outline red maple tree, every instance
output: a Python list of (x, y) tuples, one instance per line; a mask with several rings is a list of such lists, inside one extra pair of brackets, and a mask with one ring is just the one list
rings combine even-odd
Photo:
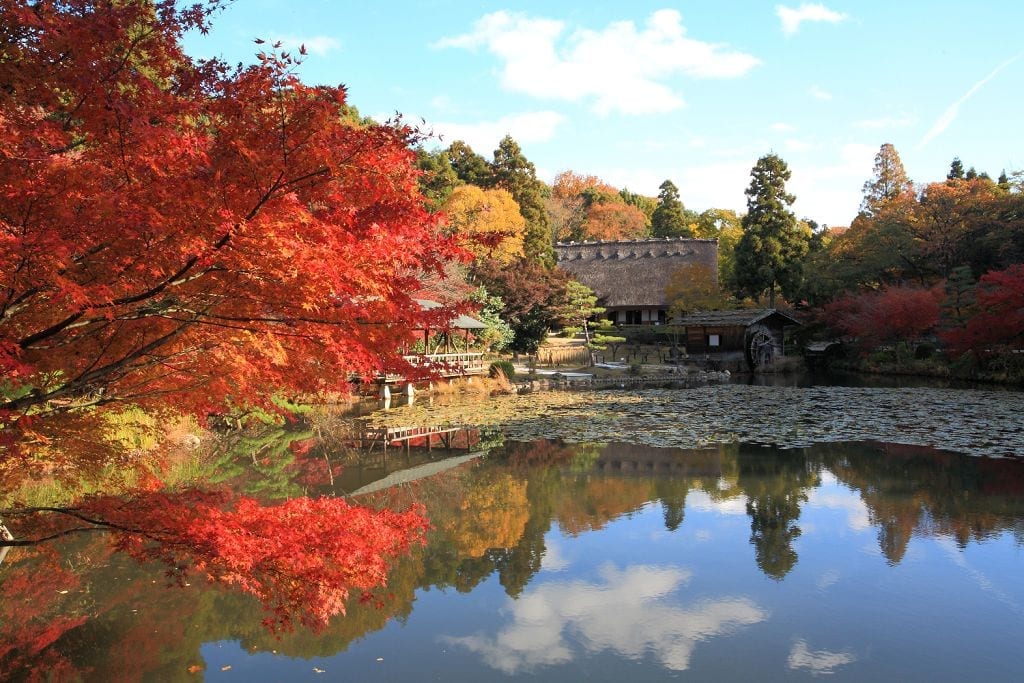
[(8, 441), (36, 415), (124, 401), (147, 405), (174, 393), (176, 408), (202, 415), (228, 404), (270, 407), (267, 388), (290, 393), (344, 391), (350, 377), (402, 366), (397, 351), (415, 328), (442, 326), (450, 310), (422, 311), (409, 294), (418, 288), (419, 272), (436, 272), (458, 252), (423, 206), (410, 144), (419, 134), (400, 123), (374, 124), (350, 115), (344, 87), (306, 86), (293, 74), (298, 58), (273, 46), (254, 66), (231, 68), (218, 61), (193, 60), (179, 42), (185, 30), (204, 29), (217, 0), (181, 8), (172, 0), (137, 2), (1, 0), (0, 5), (0, 353), (0, 426)]
[(1024, 347), (1024, 264), (1017, 264), (1006, 269), (987, 273), (980, 278), (976, 292), (976, 311), (963, 327), (958, 327), (944, 332), (942, 338), (957, 356), (972, 351), (982, 357), (995, 355), (1007, 351), (1017, 352)]
[(155, 491), (126, 496), (95, 495), (69, 507), (30, 507), (2, 511), (14, 538), (0, 541), (0, 548), (32, 546), (70, 535), (99, 531), (111, 534), (113, 547), (141, 561), (158, 561), (166, 566), (169, 578), (182, 582), (189, 576), (205, 577), (210, 581), (235, 587), (256, 596), (270, 613), (264, 624), (273, 629), (290, 629), (295, 622), (315, 629), (323, 627), (335, 615), (344, 614), (345, 602), (351, 591), (367, 592), (386, 583), (390, 561), (407, 551), (413, 543), (423, 542), (428, 524), (419, 506), (403, 512), (354, 506), (339, 498), (297, 498), (267, 507), (250, 498), (192, 489), (176, 492)]
[(926, 289), (915, 287), (887, 287), (880, 290), (846, 295), (835, 300), (824, 307), (823, 314), (825, 321), (845, 335), (856, 337), (866, 349), (882, 343), (919, 340), (937, 326), (940, 316), (941, 287)]

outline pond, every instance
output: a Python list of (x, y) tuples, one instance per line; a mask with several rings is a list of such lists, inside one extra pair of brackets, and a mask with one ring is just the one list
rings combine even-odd
[[(299, 467), (289, 482), (282, 467), (237, 476), (237, 486), (272, 497), (305, 491), (344, 496), (362, 488), (361, 503), (401, 508), (420, 502), (432, 525), (425, 544), (395, 562), (386, 586), (317, 633), (305, 630), (273, 635), (259, 625), (264, 615), (255, 599), (198, 581), (168, 588), (160, 566), (138, 564), (112, 551), (96, 536), (68, 540), (48, 554), (10, 554), (0, 571), (6, 595), (29, 596), (0, 606), (0, 661), (10, 679), (99, 680), (445, 680), (788, 680), (830, 675), (831, 680), (1011, 681), (1020, 679), (1019, 633), (1024, 632), (1024, 462), (1021, 458), (1024, 398), (1020, 393), (914, 388), (729, 386), (696, 390), (551, 393), (484, 402), (426, 403), (370, 416), (377, 427), (417, 424), (447, 425), (455, 437), (432, 448), (342, 452), (329, 439), (312, 449), (309, 462), (334, 462), (329, 476), (313, 476), (316, 467)], [(302, 449), (283, 449), (279, 457), (297, 459)]]

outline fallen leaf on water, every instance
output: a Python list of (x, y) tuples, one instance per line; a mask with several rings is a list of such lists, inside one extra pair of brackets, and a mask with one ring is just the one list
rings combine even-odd
[(226, 671), (231, 669), (233, 667), (230, 665), (226, 665), (221, 667), (221, 671)]

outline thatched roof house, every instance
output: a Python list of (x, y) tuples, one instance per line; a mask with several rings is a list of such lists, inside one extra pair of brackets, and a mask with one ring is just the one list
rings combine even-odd
[(704, 356), (711, 360), (745, 362), (752, 369), (771, 364), (784, 353), (783, 339), (785, 327), (799, 326), (800, 322), (790, 316), (775, 309), (749, 309), (745, 310), (712, 311), (700, 312), (673, 319), (670, 324), (682, 329), (681, 340), (690, 356)]
[(717, 239), (656, 238), (619, 241), (575, 242), (555, 244), (557, 264), (597, 293), (600, 304), (607, 309), (609, 318), (620, 324), (664, 324), (667, 320), (666, 288), (674, 272), (682, 266), (702, 264), (717, 278)]

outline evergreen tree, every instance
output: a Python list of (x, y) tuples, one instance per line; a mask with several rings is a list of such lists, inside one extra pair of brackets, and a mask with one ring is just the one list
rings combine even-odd
[(549, 192), (547, 186), (541, 181), (537, 179), (534, 164), (525, 158), (520, 147), (511, 136), (506, 135), (495, 150), (491, 170), (490, 184), (509, 191), (520, 207), (520, 211), (526, 222), (524, 238), (524, 252), (527, 258), (548, 267), (554, 265), (554, 254), (548, 215), (544, 204), (545, 197)]
[(912, 183), (907, 175), (899, 155), (892, 143), (884, 143), (875, 157), (872, 178), (864, 183), (863, 190), (864, 195), (860, 209), (860, 215), (870, 218), (875, 215), (880, 206), (890, 201), (913, 191)]
[(774, 308), (776, 287), (780, 287), (783, 294), (787, 296), (799, 290), (802, 260), (808, 249), (808, 237), (799, 228), (795, 216), (788, 208), (796, 198), (785, 191), (785, 182), (790, 179), (791, 173), (784, 161), (774, 153), (760, 158), (752, 169), (750, 186), (745, 192), (747, 199), (747, 213), (742, 220), (743, 234), (735, 248), (734, 290), (740, 296), (760, 297), (766, 290), (769, 294), (769, 306)]
[(431, 211), (436, 211), (451, 195), (454, 188), (462, 183), (452, 166), (448, 154), (444, 151), (429, 152), (421, 148), (417, 148), (417, 166), (422, 172), (419, 181), (421, 191), (428, 202), (428, 206)]
[(677, 186), (669, 180), (665, 180), (659, 187), (658, 204), (651, 217), (651, 232), (654, 237), (692, 237), (693, 234), (686, 221), (683, 204), (680, 198)]
[(468, 144), (460, 140), (456, 140), (448, 147), (447, 154), (451, 166), (460, 181), (465, 183), (488, 188), (491, 184), (491, 169), (485, 158), (474, 152)]
[(1006, 173), (1005, 169), (1003, 169), (1000, 174), (998, 178), (997, 183), (1000, 188), (1004, 190), (1010, 190), (1010, 184), (1009, 179)]
[(963, 165), (959, 157), (955, 157), (951, 163), (950, 170), (947, 175), (947, 180), (964, 179), (965, 173)]
[(647, 220), (647, 227), (650, 228), (651, 219), (654, 211), (657, 207), (657, 200), (653, 198), (641, 195), (624, 188), (619, 192), (620, 196), (626, 204), (634, 206), (643, 212)]

